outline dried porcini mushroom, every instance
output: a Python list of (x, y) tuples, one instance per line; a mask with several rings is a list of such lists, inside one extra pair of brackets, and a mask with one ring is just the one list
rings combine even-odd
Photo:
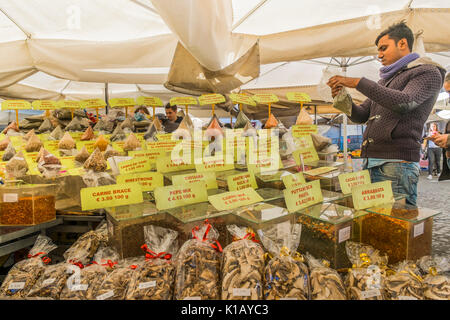
[(425, 284), (424, 286), (423, 280), (417, 267), (413, 262), (409, 261), (404, 261), (395, 266), (396, 273), (387, 277), (385, 282), (386, 298), (392, 300), (399, 300), (404, 298), (402, 297), (411, 297), (420, 300), (424, 299)]
[(7, 148), (11, 141), (10, 141), (9, 137), (6, 137), (6, 138), (0, 141), (0, 151), (3, 151)]
[(54, 129), (54, 127), (52, 123), (49, 118), (45, 118), (44, 120), (38, 129), (38, 131), (39, 133), (50, 132)]
[(274, 113), (271, 113), (264, 126), (265, 130), (266, 129), (274, 128), (278, 126), (278, 121), (273, 114)]
[(94, 132), (91, 126), (89, 126), (85, 131), (81, 137), (80, 139), (81, 141), (85, 141), (92, 140), (94, 137)]
[(5, 167), (7, 174), (14, 177), (21, 177), (25, 175), (28, 170), (28, 165), (21, 151), (20, 153), (15, 154), (8, 162)]
[(102, 153), (98, 147), (94, 151), (84, 163), (83, 167), (88, 170), (92, 170), (96, 172), (101, 172), (106, 170), (107, 168), (107, 164), (105, 159), (104, 158)]
[(59, 125), (50, 133), (49, 138), (49, 139), (58, 140), (62, 139), (62, 138), (64, 135), (64, 133), (60, 126)]
[(313, 124), (313, 120), (306, 110), (304, 109), (306, 108), (302, 108), (298, 116), (297, 117), (295, 125), (311, 125)]
[(13, 158), (16, 153), (16, 151), (12, 144), (12, 142), (10, 142), (7, 147), (2, 157), (2, 161), (8, 161)]
[(66, 132), (58, 144), (58, 148), (61, 149), (68, 150), (75, 149), (76, 147), (76, 142), (68, 132)]
[(101, 284), (106, 277), (108, 273), (106, 269), (102, 266), (96, 263), (88, 265), (80, 270), (79, 273), (76, 271), (78, 267), (76, 266), (71, 266), (73, 272), (79, 274), (79, 280), (75, 284), (69, 277), (66, 285), (62, 291), (60, 297), (61, 300), (91, 300), (95, 299), (94, 294), (97, 289)]
[(19, 129), (16, 123), (17, 122), (11, 122), (2, 132), (3, 134), (7, 134), (9, 130), (13, 130), (14, 131), (19, 132)]
[(67, 272), (67, 268), (69, 264), (63, 262), (56, 264), (47, 266), (44, 271), (41, 277), (37, 280), (35, 284), (26, 297), (32, 297), (51, 298), (55, 300), (60, 299), (60, 295), (66, 284), (66, 282), (69, 276)]
[(100, 239), (99, 234), (94, 230), (92, 230), (83, 234), (73, 243), (71, 247), (64, 252), (63, 256), (66, 261), (70, 263), (74, 262), (75, 263), (87, 264), (94, 256), (98, 249), (100, 245)]
[(28, 152), (38, 152), (43, 145), (40, 139), (34, 134), (32, 134), (25, 146), (25, 150)]
[(90, 157), (90, 155), (86, 148), (86, 146), (83, 146), (83, 147), (78, 153), (75, 157), (75, 161), (80, 162), (78, 163), (84, 164), (86, 160)]
[(174, 299), (181, 300), (187, 298), (198, 297), (202, 300), (215, 300), (220, 299), (220, 247), (214, 243), (219, 236), (218, 232), (207, 222), (200, 228), (196, 227), (193, 231), (194, 239), (186, 241), (180, 249), (177, 256), (176, 267), (176, 275)]
[(113, 141), (111, 142), (122, 141), (126, 139), (126, 135), (124, 131), (123, 130), (120, 125), (117, 125), (112, 134), (111, 135), (110, 140)]
[(53, 250), (57, 248), (53, 243), (51, 239), (45, 236), (39, 235), (33, 247), (28, 254), (28, 258), (17, 263), (10, 269), (0, 288), (0, 296), (6, 296), (16, 298), (25, 298), (36, 282), (43, 273), (45, 269), (44, 264), (48, 264), (50, 260), (46, 255)]
[(97, 139), (94, 145), (94, 148), (99, 148), (101, 152), (105, 151), (109, 143), (102, 134)]
[(137, 149), (142, 147), (142, 145), (141, 143), (133, 133), (131, 133), (125, 141), (123, 148), (124, 151), (133, 151)]
[(252, 231), (248, 230), (244, 227), (239, 227), (235, 225), (231, 225), (226, 227), (234, 238), (234, 242), (224, 248), (222, 259), (222, 273), (223, 277), (222, 286), (222, 300), (262, 300), (263, 292), (264, 253), (263, 249), (254, 239), (254, 233), (252, 236)]

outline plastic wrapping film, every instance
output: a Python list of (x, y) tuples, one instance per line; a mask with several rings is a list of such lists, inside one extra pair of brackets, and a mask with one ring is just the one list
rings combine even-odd
[(111, 133), (110, 141), (112, 142), (123, 141), (126, 139), (126, 135), (124, 131), (123, 130), (120, 125), (117, 125), (112, 134)]
[(334, 108), (343, 112), (348, 116), (351, 116), (352, 112), (352, 107), (353, 101), (351, 97), (345, 87), (344, 86), (334, 98), (333, 101), (333, 106)]
[(53, 243), (51, 239), (45, 236), (39, 235), (36, 240), (31, 250), (29, 251), (28, 258), (15, 264), (8, 273), (0, 288), (0, 297), (4, 296), (18, 298), (24, 298), (34, 286), (36, 282), (44, 272), (50, 260), (47, 256), (48, 253), (57, 248), (57, 246)]
[(331, 89), (327, 84), (330, 78), (336, 75), (345, 76), (345, 75), (341, 69), (336, 67), (328, 66), (323, 71), (323, 73), (320, 81), (318, 85), (317, 86), (317, 92), (320, 97), (326, 102), (333, 102), (333, 98), (331, 94)]
[(7, 147), (2, 157), (2, 161), (8, 161), (13, 158), (16, 153), (16, 151), (12, 143), (13, 142), (10, 142)]
[(47, 266), (44, 271), (41, 277), (37, 280), (35, 284), (26, 297), (33, 297), (50, 298), (56, 300), (60, 299), (60, 295), (66, 284), (69, 275), (67, 272), (67, 268), (71, 265), (65, 262), (63, 262), (56, 264)]
[(304, 262), (304, 258), (297, 251), (300, 240), (301, 232), (301, 224), (291, 224), (288, 220), (263, 229), (258, 230), (258, 234), (265, 248), (272, 256), (265, 269), (265, 276), (264, 297), (268, 300), (289, 299), (308, 300), (310, 295), (309, 282), (309, 275), (308, 268)]
[(17, 153), (7, 162), (7, 163), (5, 167), (7, 177), (12, 178), (19, 178), (25, 175), (28, 170), (28, 165), (26, 161), (22, 152), (21, 151)]
[(233, 242), (224, 248), (222, 258), (221, 268), (223, 277), (221, 294), (222, 300), (262, 300), (263, 294), (264, 251), (261, 246), (255, 238), (255, 234), (250, 230), (245, 227), (240, 227), (236, 225), (228, 225), (227, 229), (233, 237)]
[(75, 159), (74, 159), (78, 167), (79, 166), (83, 166), (86, 161), (90, 156), (89, 152), (87, 151), (86, 146), (82, 146), (84, 147), (76, 154)]
[(424, 294), (425, 288), (424, 282), (419, 269), (414, 262), (406, 260), (397, 264), (397, 265), (393, 267), (395, 273), (387, 277), (385, 285), (386, 293), (386, 299), (391, 300), (425, 300)]
[(40, 133), (44, 133), (53, 131), (54, 127), (52, 123), (49, 118), (45, 118), (44, 120), (37, 130)]
[(196, 226), (192, 231), (193, 239), (186, 241), (180, 249), (175, 259), (176, 263), (176, 275), (174, 299), (180, 300), (189, 299), (214, 300), (220, 299), (220, 264), (222, 248), (217, 241), (219, 235), (216, 229), (211, 226), (207, 219), (202, 226)]
[(102, 222), (102, 223), (98, 225), (96, 230), (92, 230), (83, 234), (73, 243), (71, 247), (64, 252), (63, 256), (67, 263), (80, 263), (83, 265), (89, 263), (94, 256), (101, 245), (105, 246), (108, 241), (107, 231), (107, 227), (106, 222)]
[(50, 134), (48, 137), (49, 140), (59, 140), (63, 138), (64, 134), (63, 130), (62, 130), (61, 126), (58, 125)]
[(305, 256), (310, 270), (311, 292), (311, 300), (347, 300), (347, 296), (345, 287), (341, 277), (336, 270), (329, 268), (329, 261), (322, 261), (318, 260), (308, 253)]
[(388, 257), (384, 255), (380, 255), (380, 252), (371, 246), (350, 241), (345, 242), (347, 255), (352, 264), (352, 268), (348, 269), (348, 273), (345, 279), (345, 283), (349, 299), (356, 300), (384, 300), (386, 296), (385, 289), (385, 283), (388, 270), (386, 266), (388, 261)]
[(146, 253), (145, 261), (139, 266), (137, 272), (133, 273), (133, 277), (130, 282), (127, 293), (127, 300), (171, 300), (173, 296), (175, 277), (175, 267), (173, 257), (178, 252), (178, 241), (177, 243), (178, 232), (173, 230), (153, 225), (148, 225), (144, 227), (145, 244), (141, 247)]
[(74, 117), (71, 121), (65, 128), (66, 131), (83, 131), (84, 129), (84, 127), (81, 121), (81, 118), (79, 117)]

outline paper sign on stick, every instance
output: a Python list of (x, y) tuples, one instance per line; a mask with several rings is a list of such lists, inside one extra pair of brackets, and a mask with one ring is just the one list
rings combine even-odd
[(83, 211), (111, 207), (140, 203), (143, 203), (142, 187), (137, 183), (131, 183), (127, 184), (119, 184), (104, 186), (85, 188), (81, 188), (81, 203)]
[(302, 209), (321, 202), (323, 201), (322, 193), (320, 187), (320, 181), (316, 180), (293, 188), (287, 189), (283, 191), (287, 208), (290, 213), (295, 212)]
[(354, 208), (357, 210), (360, 210), (376, 206), (387, 203), (391, 203), (395, 202), (392, 189), (392, 181), (383, 181), (375, 183), (359, 186), (352, 188), (352, 196)]
[(371, 182), (370, 174), (368, 170), (362, 170), (364, 171), (353, 172), (340, 174), (338, 177), (341, 189), (343, 194), (349, 194), (352, 192), (352, 188), (354, 187), (364, 185), (372, 183)]
[(256, 203), (264, 201), (264, 200), (255, 190), (251, 188), (241, 190), (237, 191), (232, 191), (220, 194), (214, 195), (208, 197), (209, 202), (219, 211), (231, 210), (243, 206), (247, 206)]

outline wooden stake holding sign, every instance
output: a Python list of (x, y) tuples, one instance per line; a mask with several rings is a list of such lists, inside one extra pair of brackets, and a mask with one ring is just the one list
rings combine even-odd
[[(296, 138), (300, 136), (307, 135), (313, 134), (311, 133), (317, 134), (317, 125), (298, 125), (296, 124), (292, 126), (292, 135), (295, 139)], [(309, 95), (305, 93), (299, 92), (289, 92), (286, 94), (287, 100), (295, 102), (300, 103), (300, 112), (301, 112), (303, 108), (303, 104), (312, 101)]]
[(252, 96), (253, 100), (260, 104), (267, 104), (268, 106), (268, 115), (270, 118), (271, 112), (271, 104), (279, 101), (278, 97), (274, 94), (254, 94), (256, 95)]
[(73, 101), (65, 100), (61, 100), (57, 102), (59, 109), (70, 109), (71, 111), (71, 119), (73, 119), (74, 115), (74, 110), (77, 109), (82, 109), (83, 107), (81, 101)]
[(200, 105), (211, 105), (212, 107), (212, 116), (214, 116), (215, 112), (215, 104), (221, 103), (225, 102), (225, 98), (223, 95), (219, 94), (205, 94), (203, 95), (202, 95), (198, 98)]
[(109, 103), (112, 108), (125, 108), (125, 115), (127, 119), (128, 117), (128, 108), (131, 107), (133, 108), (136, 104), (136, 101), (132, 98), (111, 98), (113, 99), (109, 99)]
[(23, 100), (6, 100), (1, 103), (1, 110), (15, 110), (16, 116), (16, 122), (18, 129), (19, 127), (18, 110), (28, 110), (32, 108), (32, 106), (30, 102)]
[(229, 96), (233, 103), (238, 103), (239, 105), (240, 112), (242, 112), (242, 105), (244, 104), (254, 106), (256, 106), (256, 102), (252, 99), (252, 97), (241, 94), (230, 94)]
[(179, 105), (183, 105), (185, 106), (186, 116), (188, 115), (188, 106), (191, 105), (197, 105), (198, 103), (196, 98), (192, 97), (175, 97), (170, 99), (170, 106)]
[(163, 105), (163, 103), (161, 99), (157, 97), (153, 97), (141, 96), (137, 98), (137, 104), (141, 106), (152, 107), (153, 109), (153, 121), (155, 118), (155, 111), (156, 107), (162, 107)]
[(50, 117), (50, 110), (53, 110), (58, 109), (58, 104), (56, 101), (48, 100), (36, 100), (32, 102), (32, 106), (34, 110), (46, 110), (45, 115), (47, 118)]
[(99, 113), (98, 109), (100, 108), (104, 108), (107, 105), (105, 101), (101, 99), (86, 99), (88, 100), (83, 100), (82, 103), (83, 107), (87, 109), (89, 108), (93, 108), (96, 109), (97, 122), (99, 119)]

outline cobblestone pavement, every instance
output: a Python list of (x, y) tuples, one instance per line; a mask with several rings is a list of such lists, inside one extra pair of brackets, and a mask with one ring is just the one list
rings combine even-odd
[(445, 255), (450, 256), (450, 180), (438, 182), (436, 176), (431, 180), (427, 179), (428, 172), (421, 172), (418, 187), (418, 206), (420, 207), (432, 209), (441, 211), (442, 213), (434, 218), (433, 228), (432, 251), (432, 255)]

